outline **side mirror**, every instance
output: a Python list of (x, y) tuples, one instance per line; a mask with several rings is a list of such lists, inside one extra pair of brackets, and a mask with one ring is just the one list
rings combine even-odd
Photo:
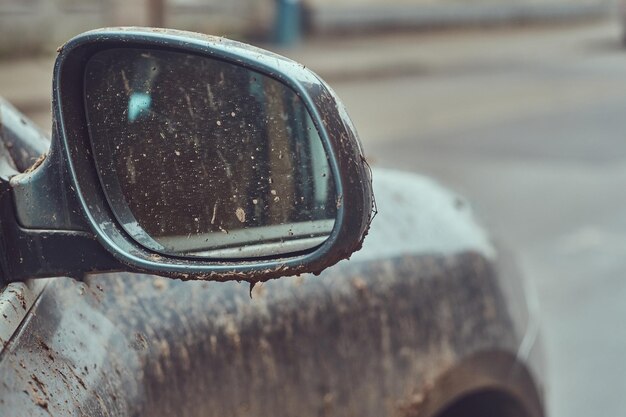
[(3, 276), (12, 280), (42, 276), (65, 275), (81, 277), (84, 273), (114, 270), (141, 271), (183, 279), (242, 280), (253, 282), (306, 272), (316, 273), (358, 250), (371, 222), (373, 201), (370, 173), (353, 126), (337, 96), (323, 81), (303, 66), (278, 55), (226, 39), (173, 30), (126, 28), (97, 30), (80, 35), (62, 47), (55, 66), (53, 93), (54, 128), (50, 152), (44, 162), (31, 172), (13, 176), (2, 198), (3, 218), (15, 218), (15, 222), (2, 221), (7, 256), (2, 261)]

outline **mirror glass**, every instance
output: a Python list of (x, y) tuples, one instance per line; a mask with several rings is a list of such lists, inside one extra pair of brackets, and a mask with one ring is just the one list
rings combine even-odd
[(305, 250), (323, 243), (333, 229), (337, 210), (336, 187), (322, 141), (305, 105), (293, 90), (273, 78), (240, 66), (203, 56), (164, 50), (121, 48), (98, 52), (87, 62), (84, 83), (85, 106), (94, 160), (108, 201), (117, 219), (130, 236), (147, 248), (170, 255), (222, 258), (261, 257)]

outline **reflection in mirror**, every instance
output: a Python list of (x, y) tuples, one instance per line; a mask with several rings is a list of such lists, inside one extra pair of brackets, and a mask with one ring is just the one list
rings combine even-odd
[(85, 76), (85, 105), (94, 157), (104, 190), (113, 212), (127, 233), (144, 246), (158, 252), (171, 255), (223, 258), (259, 257), (306, 250), (323, 243), (333, 229), (337, 210), (336, 188), (321, 139), (304, 104), (294, 91), (272, 78), (246, 68), (206, 57), (169, 51), (122, 48), (101, 51), (88, 60)]

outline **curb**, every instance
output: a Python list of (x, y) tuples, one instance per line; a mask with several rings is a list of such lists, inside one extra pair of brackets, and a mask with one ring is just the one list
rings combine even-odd
[(381, 6), (377, 5), (345, 7), (329, 6), (318, 7), (310, 11), (309, 21), (312, 32), (318, 34), (407, 29), (432, 29), (441, 28), (533, 23), (563, 23), (607, 17), (611, 11), (611, 3), (604, 0), (588, 3), (520, 3), (508, 4), (496, 3), (421, 5), (409, 5)]

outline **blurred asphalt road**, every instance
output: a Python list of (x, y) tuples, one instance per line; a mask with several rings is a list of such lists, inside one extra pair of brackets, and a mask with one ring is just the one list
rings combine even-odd
[[(434, 34), (397, 34), (320, 40), (283, 53), (304, 63), (327, 79), (343, 99), (358, 128), (370, 161), (374, 164), (424, 173), (469, 197), (479, 216), (518, 256), (523, 270), (537, 289), (542, 309), (543, 335), (548, 358), (548, 399), (552, 417), (620, 416), (626, 409), (626, 329), (626, 87), (626, 50), (620, 49), (620, 28), (607, 22), (587, 25), (443, 32)], [(52, 60), (48, 59), (0, 62), (0, 95), (6, 96), (49, 130), (49, 97)]]
[[(403, 35), (333, 42), (333, 51), (317, 55), (301, 50), (301, 62), (327, 76), (334, 88), (343, 99), (359, 131), (369, 159), (377, 165), (425, 173), (469, 197), (478, 215), (518, 256), (523, 272), (531, 279), (539, 295), (544, 343), (547, 352), (549, 409), (551, 417), (622, 416), (626, 407), (626, 243), (626, 51), (619, 46), (620, 28), (607, 22), (593, 25), (554, 28), (453, 32), (430, 35)], [(356, 68), (351, 74), (340, 72), (341, 60)], [(324, 51), (324, 45), (311, 46)]]

